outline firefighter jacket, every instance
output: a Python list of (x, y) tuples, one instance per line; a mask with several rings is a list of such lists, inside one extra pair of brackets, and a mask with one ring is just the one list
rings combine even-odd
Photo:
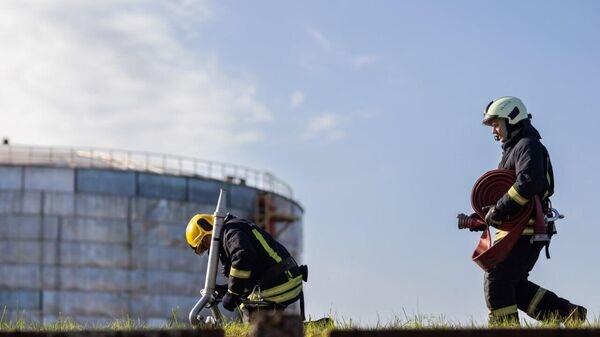
[(228, 215), (224, 223), (220, 256), (225, 276), (229, 278), (228, 285), (228, 291), (234, 295), (248, 298), (253, 301), (263, 300), (285, 305), (297, 300), (302, 292), (303, 272), (302, 268), (298, 267), (286, 248), (253, 223), (247, 220)]
[(496, 210), (506, 216), (514, 215), (536, 195), (539, 195), (545, 205), (547, 205), (549, 198), (554, 193), (554, 180), (552, 166), (548, 152), (544, 145), (540, 141), (541, 137), (538, 131), (530, 124), (529, 120), (525, 120), (518, 124), (519, 127), (512, 131), (509, 140), (502, 145), (503, 151), (502, 158), (499, 164), (499, 169), (506, 169), (515, 171), (517, 177), (515, 182), (506, 194), (500, 199), (496, 205)]

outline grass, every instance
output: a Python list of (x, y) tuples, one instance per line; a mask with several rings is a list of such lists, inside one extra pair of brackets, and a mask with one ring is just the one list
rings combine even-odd
[[(447, 320), (446, 317), (421, 314), (408, 315), (405, 312), (403, 316), (397, 316), (389, 322), (378, 322), (373, 326), (366, 326), (358, 324), (351, 319), (334, 318), (327, 322), (309, 322), (305, 324), (305, 337), (327, 337), (332, 329), (346, 330), (359, 329), (384, 330), (413, 329), (483, 329), (487, 328), (487, 323), (470, 322), (466, 324)], [(156, 327), (149, 327), (139, 320), (128, 318), (115, 320), (107, 325), (86, 325), (80, 324), (67, 317), (61, 317), (50, 324), (41, 324), (27, 320), (24, 312), (12, 320), (6, 319), (6, 309), (0, 313), (0, 332), (7, 331), (39, 331), (54, 332), (92, 330), (135, 330), (156, 329)], [(237, 337), (246, 336), (249, 330), (248, 324), (230, 322), (223, 325), (226, 337)], [(533, 322), (521, 321), (521, 327), (526, 329), (555, 328), (559, 326), (558, 321)], [(170, 321), (159, 329), (181, 329), (190, 328), (189, 324), (177, 321), (177, 312), (175, 310)], [(600, 317), (596, 317), (577, 327), (581, 328), (593, 328), (600, 329)], [(502, 328), (515, 328), (507, 324), (498, 326)]]

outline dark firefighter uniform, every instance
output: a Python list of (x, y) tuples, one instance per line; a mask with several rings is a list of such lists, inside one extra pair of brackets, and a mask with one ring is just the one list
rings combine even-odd
[(237, 303), (243, 298), (255, 302), (261, 302), (264, 304), (252, 306), (246, 306), (249, 311), (262, 307), (278, 309), (285, 307), (301, 298), (302, 294), (302, 283), (307, 277), (307, 266), (298, 266), (286, 248), (274, 239), (266, 232), (253, 223), (247, 220), (228, 215), (225, 221), (223, 229), (223, 243), (221, 247), (220, 258), (225, 275), (229, 279), (227, 293), (223, 299), (223, 304), (226, 308), (231, 310), (232, 303)]
[[(486, 303), (490, 311), (490, 320), (518, 319), (517, 309), (524, 311), (530, 316), (537, 319), (551, 318), (564, 320), (578, 308), (586, 310), (581, 307), (573, 305), (567, 300), (559, 297), (554, 293), (528, 280), (529, 273), (535, 265), (541, 250), (547, 242), (531, 242), (533, 227), (527, 226), (522, 236), (505, 259), (497, 267), (486, 273), (484, 286)], [(544, 211), (548, 210), (550, 197), (554, 190), (554, 180), (551, 162), (547, 151), (540, 141), (541, 136), (527, 118), (509, 129), (510, 137), (502, 146), (503, 154), (498, 168), (515, 171), (517, 178), (510, 190), (499, 200), (494, 209), (494, 217), (501, 220), (514, 215), (537, 194), (543, 199)], [(494, 240), (501, 240), (508, 232), (498, 231)], [(549, 234), (554, 234), (552, 225)]]

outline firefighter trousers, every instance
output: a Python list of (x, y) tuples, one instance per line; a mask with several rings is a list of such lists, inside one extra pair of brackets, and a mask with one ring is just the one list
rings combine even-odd
[(533, 268), (538, 259), (540, 252), (545, 244), (541, 242), (530, 243), (531, 236), (522, 236), (509, 253), (504, 261), (490, 271), (485, 273), (484, 282), (484, 293), (487, 306), (490, 311), (490, 321), (504, 317), (510, 316), (514, 317), (519, 309), (531, 317), (539, 320), (550, 319), (564, 320), (570, 313), (571, 305), (569, 301), (559, 297), (554, 293), (528, 280), (529, 273)]

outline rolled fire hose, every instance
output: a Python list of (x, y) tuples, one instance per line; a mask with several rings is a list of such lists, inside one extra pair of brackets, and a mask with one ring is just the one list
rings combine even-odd
[(517, 214), (506, 220), (495, 228), (509, 232), (505, 237), (493, 244), (489, 227), (484, 220), (488, 207), (495, 205), (500, 198), (509, 190), (516, 180), (516, 175), (514, 171), (502, 169), (487, 171), (477, 181), (473, 187), (471, 195), (471, 204), (475, 214), (467, 219), (463, 219), (463, 226), (461, 227), (459, 221), (459, 228), (484, 228), (484, 231), (472, 255), (472, 260), (485, 271), (489, 271), (502, 262), (521, 236), (522, 232), (532, 216), (535, 215), (535, 227), (540, 228), (545, 225), (544, 215), (540, 198), (536, 195), (531, 202), (526, 204)]

